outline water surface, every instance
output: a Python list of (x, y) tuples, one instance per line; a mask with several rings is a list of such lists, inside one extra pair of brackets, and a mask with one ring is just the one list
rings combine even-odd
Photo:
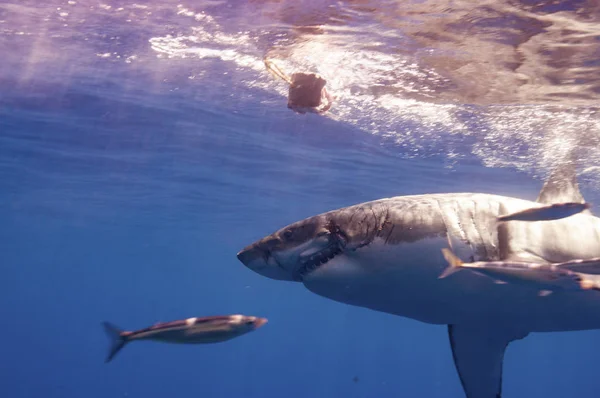
[[(0, 3), (0, 246), (3, 252), (0, 304), (5, 323), (1, 338), (3, 392), (11, 397), (152, 397), (186, 394), (235, 397), (383, 397), (388, 396), (463, 397), (453, 366), (445, 328), (335, 303), (310, 293), (300, 285), (266, 280), (243, 267), (234, 256), (241, 247), (286, 224), (324, 211), (382, 197), (433, 192), (488, 192), (534, 199), (549, 171), (570, 152), (577, 159), (582, 190), (588, 201), (600, 203), (599, 35), (600, 12), (594, 2), (504, 2), (382, 1), (322, 2), (316, 1), (172, 2), (13, 1)], [(592, 396), (599, 387), (595, 373), (597, 332), (535, 334), (511, 345), (505, 358), (505, 396)], [(128, 346), (109, 366), (102, 363), (108, 346), (99, 322), (107, 319), (125, 328), (139, 328), (158, 321), (226, 313), (242, 313), (270, 318), (268, 326), (225, 344), (198, 347), (140, 344)], [(275, 60), (284, 70), (321, 72), (337, 101), (325, 116), (295, 114), (286, 108), (287, 87), (264, 70), (263, 57)]]

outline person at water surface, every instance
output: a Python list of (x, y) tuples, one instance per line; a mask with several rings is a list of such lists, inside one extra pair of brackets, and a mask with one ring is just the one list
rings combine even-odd
[(158, 323), (150, 327), (134, 331), (123, 331), (108, 322), (103, 322), (104, 329), (111, 341), (111, 346), (105, 362), (110, 362), (121, 349), (129, 342), (139, 340), (150, 340), (170, 343), (191, 344), (205, 344), (221, 342), (229, 340), (255, 330), (267, 323), (267, 319), (253, 316), (237, 315), (229, 315), (225, 316), (194, 317), (183, 320), (179, 320), (163, 323)]
[(320, 74), (296, 72), (289, 76), (270, 60), (265, 59), (265, 65), (271, 73), (285, 81), (289, 84), (288, 99), (288, 108), (293, 110), (298, 113), (303, 114), (307, 112), (320, 113), (324, 113), (330, 109), (333, 101), (333, 98), (325, 87), (327, 82)]

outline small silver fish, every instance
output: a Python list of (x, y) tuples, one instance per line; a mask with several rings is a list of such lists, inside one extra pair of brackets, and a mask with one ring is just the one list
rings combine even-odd
[(582, 212), (590, 208), (590, 203), (583, 203), (567, 202), (529, 209), (498, 217), (498, 221), (502, 222), (509, 221), (547, 221), (565, 218)]
[[(463, 263), (450, 249), (442, 249), (443, 255), (450, 265), (438, 278), (445, 278), (463, 268), (488, 276), (502, 283), (512, 283), (531, 286), (540, 288), (540, 295), (546, 295), (555, 290), (600, 290), (600, 275), (592, 273), (600, 271), (600, 257), (586, 260), (576, 260), (563, 263), (536, 263), (509, 261), (496, 261)], [(574, 271), (578, 269), (593, 271), (590, 273), (585, 273)]]
[(225, 316), (216, 316), (192, 318), (156, 324), (147, 328), (134, 331), (123, 331), (108, 322), (102, 322), (111, 343), (110, 350), (105, 362), (111, 361), (118, 352), (129, 342), (139, 340), (152, 340), (170, 343), (191, 344), (204, 344), (222, 342), (242, 335), (257, 329), (267, 323), (267, 319), (252, 316), (236, 315), (229, 315)]

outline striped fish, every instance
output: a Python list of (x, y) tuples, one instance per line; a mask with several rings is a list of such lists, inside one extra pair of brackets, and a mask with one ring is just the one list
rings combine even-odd
[(156, 324), (147, 328), (134, 331), (124, 331), (107, 322), (102, 322), (111, 344), (108, 355), (105, 362), (110, 362), (121, 349), (129, 342), (140, 340), (150, 340), (170, 343), (191, 344), (204, 344), (222, 342), (242, 335), (257, 329), (267, 323), (267, 319), (251, 316), (235, 315), (223, 316), (197, 317)]
[(590, 208), (590, 203), (580, 203), (568, 202), (566, 203), (561, 203), (528, 209), (510, 214), (498, 217), (498, 221), (504, 222), (509, 221), (546, 221), (562, 219), (582, 212)]
[(486, 261), (463, 263), (450, 249), (442, 249), (443, 254), (449, 265), (439, 277), (440, 279), (445, 278), (461, 269), (465, 268), (490, 277), (502, 283), (512, 283), (532, 286), (540, 289), (540, 295), (546, 295), (555, 290), (600, 290), (600, 258), (595, 258), (584, 260), (577, 260), (561, 263), (537, 263), (510, 261)]

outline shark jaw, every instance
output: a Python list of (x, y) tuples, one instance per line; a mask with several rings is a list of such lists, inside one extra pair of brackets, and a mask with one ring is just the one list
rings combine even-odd
[(343, 237), (332, 232), (326, 228), (316, 234), (314, 238), (310, 238), (295, 245), (279, 236), (293, 236), (295, 228), (291, 226), (245, 248), (237, 254), (238, 259), (250, 269), (264, 276), (272, 279), (294, 281), (300, 282), (309, 277), (318, 269), (324, 266), (332, 259), (343, 254), (346, 245)]

